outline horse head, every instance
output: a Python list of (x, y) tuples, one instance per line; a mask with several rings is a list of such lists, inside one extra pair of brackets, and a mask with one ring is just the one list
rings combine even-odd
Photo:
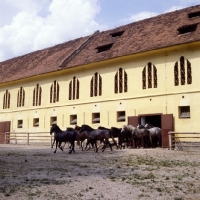
[(52, 127), (50, 129), (50, 135), (54, 132), (55, 126), (57, 124), (52, 124)]
[(153, 126), (152, 126), (148, 123), (146, 123), (144, 127), (148, 129), (153, 128)]
[(56, 132), (61, 131), (61, 130), (57, 124), (52, 124), (52, 126), (50, 130), (50, 135), (54, 132)]
[(137, 128), (140, 129), (144, 129), (146, 127), (140, 124), (138, 124)]

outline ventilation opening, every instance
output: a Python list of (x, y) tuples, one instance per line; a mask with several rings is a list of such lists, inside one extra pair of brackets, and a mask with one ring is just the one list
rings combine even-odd
[(120, 36), (125, 32), (123, 31), (119, 31), (117, 32), (109, 34), (113, 37), (117, 37)]
[(179, 109), (179, 118), (190, 118), (190, 106), (180, 106)]
[(194, 24), (192, 25), (184, 26), (179, 28), (178, 31), (179, 31), (179, 35), (180, 35), (193, 32), (196, 30), (198, 24)]
[(198, 12), (189, 13), (188, 16), (189, 18), (200, 17), (200, 11), (196, 11)]
[(23, 128), (23, 120), (18, 120), (18, 126), (16, 127), (20, 128)]
[(33, 127), (39, 127), (39, 118), (34, 118), (33, 121)]
[(92, 113), (92, 121), (93, 125), (95, 123), (100, 123), (100, 113)]
[(57, 117), (51, 117), (50, 120), (50, 126), (54, 125), (52, 124), (57, 124)]
[(70, 115), (70, 125), (76, 125), (77, 123), (77, 115)]
[(98, 50), (97, 53), (100, 53), (101, 52), (110, 50), (113, 44), (114, 43), (110, 44), (109, 44), (101, 46), (96, 48)]
[(120, 111), (118, 112), (117, 113), (117, 122), (125, 122), (126, 118), (126, 116), (125, 111)]

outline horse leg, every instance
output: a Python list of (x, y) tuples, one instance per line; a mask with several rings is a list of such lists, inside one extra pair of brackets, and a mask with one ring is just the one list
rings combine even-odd
[(58, 146), (63, 152), (64, 147), (66, 143), (65, 143), (62, 148), (62, 144), (61, 146), (62, 142), (59, 142)]
[(143, 148), (145, 148), (144, 141), (144, 137), (142, 137), (141, 140), (141, 144)]
[(86, 143), (85, 150), (86, 151), (90, 149), (87, 149), (88, 146), (90, 142), (89, 138)]
[(83, 141), (82, 142), (81, 140), (80, 145), (83, 152)]
[(108, 139), (108, 143), (110, 147), (111, 152), (112, 150), (112, 146), (110, 142), (109, 141)]
[(116, 140), (115, 141), (114, 137), (112, 137), (112, 140), (114, 144), (115, 144), (117, 149), (118, 149), (118, 146)]
[(75, 149), (74, 151), (75, 145), (73, 141), (72, 146), (72, 150), (75, 154)]
[(55, 153), (56, 153), (58, 144), (58, 141), (56, 139), (56, 148), (54, 152)]
[(97, 141), (95, 141), (94, 143), (96, 150), (96, 154), (98, 152)]
[(107, 144), (107, 140), (106, 140), (102, 142), (104, 143), (104, 144), (102, 148), (102, 151), (103, 153), (106, 148), (108, 143)]
[(75, 153), (74, 146), (75, 146), (74, 142), (75, 141), (71, 142), (70, 141), (71, 147), (69, 151), (69, 154), (71, 154), (73, 150), (74, 154)]
[(51, 148), (53, 148), (55, 141), (55, 137), (52, 145)]

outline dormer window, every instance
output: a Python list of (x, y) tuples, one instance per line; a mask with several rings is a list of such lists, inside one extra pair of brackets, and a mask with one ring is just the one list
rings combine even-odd
[(101, 52), (110, 50), (113, 44), (112, 42), (111, 44), (109, 44), (97, 47), (95, 48), (99, 51), (96, 52), (99, 53)]
[(200, 17), (200, 11), (196, 11), (198, 12), (193, 12), (188, 14), (188, 18)]
[(180, 35), (193, 32), (196, 30), (198, 24), (191, 24), (193, 25), (188, 25), (178, 28), (179, 34)]
[(117, 37), (120, 36), (125, 32), (123, 31), (119, 31), (117, 32), (109, 34), (113, 37)]

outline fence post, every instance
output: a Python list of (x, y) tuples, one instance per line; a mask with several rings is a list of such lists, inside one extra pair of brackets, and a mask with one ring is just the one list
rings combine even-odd
[(4, 144), (6, 144), (6, 131), (4, 134)]
[(27, 133), (27, 145), (29, 145), (29, 133)]
[(171, 132), (168, 132), (169, 146), (169, 150), (172, 150), (172, 136)]

